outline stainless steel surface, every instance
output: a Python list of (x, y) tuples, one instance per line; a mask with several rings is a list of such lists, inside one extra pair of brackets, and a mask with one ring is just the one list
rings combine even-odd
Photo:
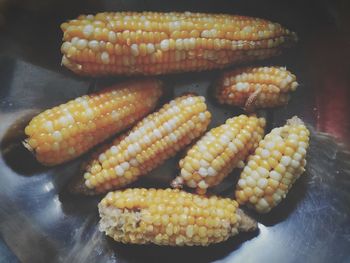
[[(211, 262), (350, 262), (350, 205), (349, 120), (349, 38), (346, 25), (348, 9), (339, 2), (315, 1), (289, 1), (288, 5), (279, 1), (205, 1), (200, 4), (194, 1), (176, 1), (166, 4), (161, 1), (60, 1), (4, 1), (0, 2), (0, 139), (0, 262)], [(67, 183), (77, 172), (82, 159), (52, 168), (41, 167), (19, 142), (23, 137), (23, 127), (35, 113), (111, 83), (118, 82), (121, 78), (99, 79), (79, 78), (60, 66), (60, 36), (59, 23), (68, 18), (73, 18), (82, 13), (119, 9), (126, 10), (185, 10), (235, 13), (263, 17), (277, 21), (298, 32), (301, 40), (298, 46), (278, 57), (259, 64), (285, 65), (296, 74), (301, 84), (288, 106), (258, 113), (268, 117), (268, 129), (283, 124), (288, 117), (297, 115), (306, 121), (312, 131), (307, 170), (295, 185), (285, 201), (269, 214), (264, 216), (251, 213), (259, 222), (259, 231), (231, 239), (226, 242), (206, 248), (174, 248), (152, 246), (128, 246), (116, 243), (99, 233), (96, 226), (98, 221), (96, 205), (100, 197), (73, 196), (66, 192)], [(212, 126), (223, 123), (226, 118), (240, 113), (240, 109), (218, 106), (211, 96), (211, 84), (219, 72), (211, 72), (163, 76), (168, 90), (165, 100), (189, 90), (206, 95), (213, 117)], [(132, 186), (166, 187), (177, 172), (176, 165), (180, 154)], [(236, 171), (215, 190), (219, 194), (232, 196), (235, 182), (239, 171)], [(338, 140), (321, 132), (331, 132)]]

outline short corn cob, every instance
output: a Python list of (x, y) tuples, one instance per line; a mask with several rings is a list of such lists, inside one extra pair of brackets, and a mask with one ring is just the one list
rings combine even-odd
[(99, 211), (101, 219), (99, 225), (100, 231), (111, 237), (116, 241), (124, 243), (139, 244), (144, 244), (153, 243), (158, 245), (181, 246), (206, 246), (224, 241), (240, 232), (255, 230), (257, 226), (255, 221), (247, 216), (239, 209), (236, 201), (226, 198), (220, 198), (213, 196), (209, 198), (171, 189), (128, 189), (124, 191), (109, 192), (99, 205)]
[(161, 81), (148, 79), (146, 80), (132, 81), (119, 84), (94, 94), (86, 95), (61, 105), (45, 111), (33, 118), (25, 129), (25, 132), (28, 137), (25, 141), (25, 146), (35, 153), (37, 160), (42, 163), (49, 166), (59, 164), (77, 157), (90, 149), (107, 138), (131, 125), (154, 109), (158, 100), (162, 93)]
[(94, 190), (95, 193), (100, 193), (125, 186), (136, 180), (140, 176), (146, 174), (189, 144), (196, 138), (203, 134), (206, 130), (211, 119), (211, 115), (207, 110), (204, 97), (189, 94), (177, 98), (162, 107), (158, 112), (151, 114), (138, 123), (125, 138), (116, 144), (112, 144), (107, 150), (89, 164), (84, 175), (86, 187)]
[(62, 64), (76, 73), (86, 75), (111, 75), (116, 74), (133, 75), (137, 74), (148, 75), (154, 75), (168, 73), (206, 70), (225, 67), (230, 64), (240, 63), (258, 59), (263, 59), (279, 54), (283, 48), (292, 45), (297, 39), (295, 33), (284, 28), (279, 24), (262, 19), (231, 15), (194, 13), (186, 12), (182, 13), (130, 12), (118, 12), (114, 13), (99, 13), (95, 15), (82, 15), (61, 25), (63, 32), (63, 43), (61, 49), (63, 55)]
[(295, 116), (287, 121), (285, 126), (273, 129), (260, 143), (254, 155), (250, 156), (249, 160), (242, 173), (238, 182), (236, 193), (236, 199), (241, 204), (248, 203), (255, 208), (255, 210), (261, 213), (268, 213), (273, 207), (277, 206), (286, 195), (294, 183), (300, 176), (304, 172), (306, 163), (305, 157), (309, 141), (309, 131), (301, 120)]
[(179, 177), (175, 178), (172, 184), (173, 187), (180, 187), (185, 183), (188, 187), (195, 188), (198, 194), (204, 194), (208, 188), (216, 185), (222, 181), (233, 169), (241, 164), (247, 158), (249, 154), (253, 152), (264, 135), (265, 119), (252, 116), (242, 115), (228, 119), (226, 123), (209, 131), (189, 150), (185, 158), (180, 161), (181, 172)]
[(279, 106), (287, 104), (289, 99), (289, 93), (293, 91), (297, 88), (298, 84), (294, 75), (283, 67), (246, 67), (224, 72), (218, 82), (216, 89), (216, 97), (221, 104), (225, 104), (243, 107), (248, 111), (253, 111), (259, 108), (267, 108)]

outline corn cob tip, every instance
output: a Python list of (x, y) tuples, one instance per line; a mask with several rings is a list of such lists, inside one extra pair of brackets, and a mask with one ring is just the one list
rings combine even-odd
[(86, 186), (84, 177), (81, 175), (77, 175), (79, 176), (74, 177), (68, 186), (68, 190), (71, 194), (84, 195), (91, 196), (99, 194)]
[(80, 72), (83, 68), (82, 65), (72, 61), (72, 60), (69, 59), (70, 55), (68, 54), (63, 56), (62, 55), (61, 65), (66, 67), (72, 71), (76, 73)]
[(288, 119), (286, 123), (288, 124), (286, 125), (305, 125), (303, 121), (298, 117), (296, 116), (291, 117), (293, 118)]
[(184, 180), (183, 179), (181, 176), (177, 176), (171, 183), (171, 187), (177, 189), (182, 189), (183, 187)]
[(22, 141), (22, 144), (30, 153), (35, 154), (35, 152), (33, 148), (31, 146), (28, 141), (28, 139), (26, 139)]
[(240, 223), (238, 227), (239, 232), (251, 232), (255, 231), (258, 227), (257, 221), (256, 221), (245, 213), (244, 211), (238, 208), (236, 213), (240, 216)]

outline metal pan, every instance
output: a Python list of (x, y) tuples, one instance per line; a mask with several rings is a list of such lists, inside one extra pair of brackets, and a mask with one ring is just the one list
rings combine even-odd
[[(350, 206), (349, 117), (350, 79), (348, 19), (347, 15), (350, 10), (346, 1), (220, 1), (113, 1), (65, 1), (6, 1), (0, 1), (0, 192), (0, 262), (196, 262), (350, 262)], [(97, 231), (98, 216), (96, 206), (101, 197), (79, 197), (71, 195), (66, 191), (68, 181), (76, 174), (83, 157), (69, 163), (52, 168), (41, 167), (20, 144), (23, 134), (23, 128), (31, 117), (40, 111), (112, 83), (119, 82), (121, 78), (95, 79), (78, 77), (60, 66), (60, 55), (61, 33), (58, 25), (63, 21), (83, 13), (93, 13), (104, 10), (113, 11), (121, 10), (194, 11), (234, 13), (265, 18), (276, 21), (297, 32), (301, 38), (298, 46), (279, 57), (258, 63), (262, 65), (284, 65), (296, 74), (301, 85), (288, 106), (258, 113), (267, 117), (269, 129), (284, 123), (287, 118), (297, 114), (307, 123), (312, 131), (307, 170), (294, 186), (287, 199), (268, 215), (250, 214), (259, 221), (259, 231), (230, 239), (226, 242), (205, 248), (195, 247), (176, 248), (148, 245), (138, 246), (117, 244)], [(225, 119), (242, 112), (235, 108), (219, 107), (210, 95), (211, 86), (219, 71), (162, 76), (169, 91), (165, 101), (184, 92), (193, 91), (207, 96), (210, 109), (214, 116), (211, 127), (223, 123)], [(147, 187), (166, 187), (177, 172), (176, 162), (182, 153), (133, 185)], [(235, 172), (216, 189), (216, 193), (232, 197), (235, 182), (239, 171)]]

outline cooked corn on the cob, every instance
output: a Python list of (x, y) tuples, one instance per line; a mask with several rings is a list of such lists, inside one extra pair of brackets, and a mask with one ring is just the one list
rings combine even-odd
[(172, 183), (172, 187), (180, 187), (184, 184), (192, 188), (196, 188), (197, 194), (204, 194), (208, 188), (216, 185), (222, 181), (233, 169), (241, 164), (247, 158), (249, 154), (253, 152), (264, 135), (265, 119), (252, 116), (241, 115), (227, 120), (226, 123), (209, 131), (189, 150), (185, 158), (180, 161), (180, 166), (181, 170), (180, 174)]
[(153, 243), (158, 245), (181, 246), (207, 246), (211, 244), (221, 242), (243, 231), (252, 231), (256, 229), (257, 225), (255, 221), (247, 216), (239, 209), (236, 201), (226, 198), (220, 198), (213, 196), (209, 198), (171, 189), (128, 189), (124, 191), (109, 192), (99, 205), (99, 211), (101, 219), (99, 225), (99, 229), (115, 240), (122, 243), (143, 244)]
[(144, 79), (146, 80), (131, 81), (116, 85), (110, 88), (105, 89), (97, 93), (83, 96), (56, 107), (47, 110), (34, 117), (24, 131), (28, 137), (23, 144), (35, 154), (38, 161), (49, 166), (56, 165), (75, 158), (84, 153), (107, 138), (131, 125), (153, 110), (162, 93), (162, 85), (160, 81), (152, 79)]
[(285, 126), (273, 129), (259, 144), (259, 146), (256, 150), (254, 155), (250, 156), (249, 160), (242, 173), (238, 182), (236, 193), (236, 199), (241, 204), (249, 203), (257, 211), (261, 213), (268, 213), (273, 207), (277, 206), (286, 195), (294, 183), (300, 176), (304, 172), (306, 163), (305, 157), (309, 142), (309, 131), (301, 120), (295, 116), (287, 121)]
[(243, 68), (239, 68), (231, 71), (224, 72), (217, 83), (216, 92), (216, 97), (220, 103), (242, 107), (246, 109), (246, 111), (253, 111), (260, 108), (269, 108), (284, 105), (288, 103), (290, 92), (295, 91), (298, 85), (295, 75), (294, 75), (283, 67), (247, 67)]
[(140, 176), (146, 174), (189, 144), (205, 132), (211, 119), (211, 115), (207, 110), (204, 97), (189, 94), (177, 98), (162, 107), (158, 112), (151, 114), (138, 123), (125, 138), (116, 144), (112, 144), (105, 152), (101, 153), (97, 159), (93, 160), (87, 167), (84, 175), (86, 187), (97, 193), (105, 192), (111, 189), (116, 189), (127, 185), (134, 181)]
[(296, 42), (297, 38), (295, 33), (283, 28), (280, 24), (257, 18), (232, 15), (194, 13), (186, 12), (182, 13), (132, 12), (118, 12), (114, 13), (99, 13), (95, 15), (82, 15), (61, 25), (63, 32), (63, 43), (61, 49), (63, 55), (62, 64), (76, 73), (86, 75), (111, 75), (116, 74), (133, 75), (137, 74), (148, 75), (154, 75), (168, 73), (206, 70), (225, 67), (230, 64), (240, 63), (258, 59), (263, 59), (279, 54), (282, 49)]

